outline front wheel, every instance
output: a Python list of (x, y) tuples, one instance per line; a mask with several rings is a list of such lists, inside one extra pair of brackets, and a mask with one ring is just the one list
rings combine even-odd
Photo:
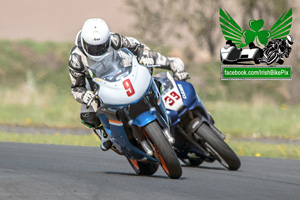
[(210, 126), (204, 123), (197, 129), (196, 133), (201, 139), (204, 145), (210, 153), (212, 153), (219, 162), (225, 167), (230, 170), (238, 170), (240, 166), (241, 165), (240, 160), (230, 147), (224, 142)]
[(178, 179), (182, 174), (182, 169), (178, 159), (172, 147), (164, 135), (159, 125), (154, 121), (144, 127), (145, 134), (148, 139), (150, 139), (153, 149), (155, 158), (160, 162), (160, 164), (165, 172), (170, 178), (174, 179)]
[(141, 175), (150, 176), (154, 174), (157, 170), (159, 166), (159, 164), (157, 163), (145, 163), (132, 159), (127, 158), (130, 164), (136, 173), (137, 175)]

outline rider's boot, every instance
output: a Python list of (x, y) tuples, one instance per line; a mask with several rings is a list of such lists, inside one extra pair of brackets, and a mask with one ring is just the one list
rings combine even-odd
[(103, 128), (101, 124), (98, 128), (95, 128), (93, 129), (95, 133), (99, 138), (101, 141), (101, 143), (100, 148), (104, 151), (106, 151), (110, 149), (112, 145), (112, 144), (111, 140), (109, 136), (106, 132), (104, 128)]

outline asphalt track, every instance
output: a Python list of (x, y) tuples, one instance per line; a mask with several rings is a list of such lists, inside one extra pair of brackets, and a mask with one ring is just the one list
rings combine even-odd
[(239, 171), (234, 172), (226, 170), (217, 163), (207, 163), (200, 167), (194, 168), (183, 166), (183, 176), (178, 180), (170, 180), (160, 168), (154, 176), (150, 177), (136, 176), (125, 158), (112, 152), (102, 152), (99, 148), (32, 144), (8, 143), (0, 143), (0, 199), (20, 199), (29, 200), (62, 199), (66, 200), (89, 199), (107, 199), (130, 200), (141, 199), (146, 200), (151, 199), (155, 200), (184, 199), (252, 199), (270, 200), (279, 199), (300, 199), (300, 160), (293, 160), (241, 157), (242, 165)]

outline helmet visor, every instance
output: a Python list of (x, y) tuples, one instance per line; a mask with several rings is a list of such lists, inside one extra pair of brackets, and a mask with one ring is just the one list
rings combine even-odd
[(108, 39), (104, 44), (94, 45), (88, 44), (83, 38), (83, 47), (87, 53), (93, 56), (99, 56), (104, 54), (108, 51), (110, 44), (110, 35)]

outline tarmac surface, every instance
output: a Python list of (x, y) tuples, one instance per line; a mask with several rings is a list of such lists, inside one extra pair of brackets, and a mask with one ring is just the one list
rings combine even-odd
[(199, 167), (186, 167), (183, 163), (183, 176), (177, 180), (169, 179), (161, 168), (151, 177), (137, 176), (125, 158), (116, 154), (112, 151), (102, 152), (99, 148), (70, 146), (11, 143), (0, 143), (0, 199), (23, 199), (27, 200), (46, 199), (140, 199), (146, 200), (151, 199), (181, 199), (265, 199), (299, 199), (300, 193), (300, 160), (241, 157), (242, 167), (237, 171), (227, 171), (218, 163), (205, 163)]

